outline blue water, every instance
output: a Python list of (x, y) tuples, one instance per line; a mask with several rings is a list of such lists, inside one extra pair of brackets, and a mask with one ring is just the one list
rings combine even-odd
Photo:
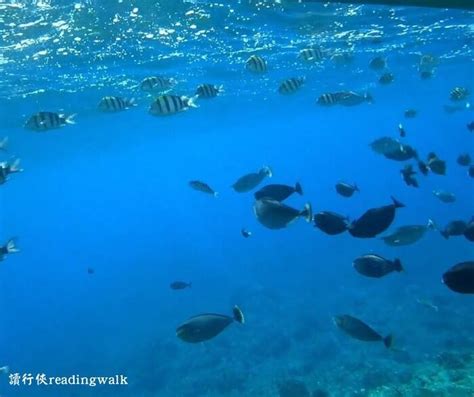
[[(309, 390), (323, 389), (333, 396), (370, 396), (382, 387), (412, 396), (423, 385), (410, 376), (420, 366), (439, 362), (439, 354), (474, 357), (474, 316), (472, 296), (455, 294), (440, 282), (442, 273), (456, 263), (474, 259), (473, 244), (461, 236), (445, 240), (434, 230), (413, 246), (388, 248), (381, 239), (355, 239), (348, 234), (328, 236), (301, 220), (280, 231), (266, 229), (254, 218), (252, 193), (238, 194), (229, 187), (239, 177), (269, 164), (275, 172), (271, 183), (303, 184), (304, 196), (291, 197), (287, 203), (298, 208), (311, 201), (314, 211), (332, 210), (355, 218), (369, 208), (391, 203), (391, 195), (407, 205), (398, 211), (391, 229), (408, 224), (425, 224), (430, 217), (441, 227), (453, 219), (469, 220), (473, 213), (474, 181), (455, 161), (460, 152), (473, 152), (473, 136), (465, 126), (474, 119), (470, 109), (446, 114), (450, 90), (459, 85), (474, 91), (472, 53), (472, 14), (462, 11), (353, 6), (246, 4), (191, 2), (83, 2), (80, 7), (70, 2), (0, 2), (0, 139), (9, 136), (9, 153), (0, 153), (3, 161), (18, 155), (24, 170), (0, 186), (1, 241), (17, 235), (20, 253), (9, 255), (0, 266), (0, 366), (9, 364), (11, 373), (56, 376), (128, 376), (129, 386), (10, 386), (8, 376), (0, 373), (0, 396), (15, 396), (278, 396), (278, 386), (289, 380), (304, 382)], [(417, 176), (421, 186), (417, 189), (406, 186), (399, 175), (403, 164), (386, 159), (370, 150), (369, 143), (383, 135), (397, 138), (400, 121), (408, 132), (404, 140), (424, 156), (433, 151), (448, 162), (447, 175)], [(146, 113), (152, 98), (136, 89), (140, 81), (153, 74), (176, 78), (175, 94), (191, 95), (202, 82), (225, 86), (225, 93), (214, 99), (199, 101), (199, 107), (168, 117), (154, 117)], [(175, 328), (190, 316), (205, 312), (229, 314), (236, 303), (245, 313), (246, 325), (232, 325), (216, 338), (203, 344), (188, 345), (176, 337)], [(367, 344), (351, 339), (335, 327), (331, 317), (344, 312), (359, 317), (383, 334), (394, 333), (397, 350), (388, 352), (381, 344)], [(407, 271), (377, 280), (362, 277), (351, 268), (354, 257), (370, 252), (401, 259)], [(28, 117), (41, 110), (77, 113), (76, 124), (41, 134), (22, 128)], [(320, 108), (315, 101), (322, 93), (345, 90), (371, 93), (376, 102), (353, 107)], [(310, 66), (295, 59), (300, 49), (316, 44), (334, 53), (351, 52), (354, 62), (338, 66), (331, 58)], [(137, 98), (139, 107), (115, 114), (100, 114), (96, 105), (105, 94)], [(377, 83), (380, 74), (368, 68), (369, 60), (377, 55), (385, 56), (396, 81), (386, 87)], [(276, 92), (281, 79), (305, 75), (307, 84), (293, 96), (281, 96)], [(440, 61), (431, 80), (421, 80), (417, 68), (421, 54), (432, 54)], [(253, 75), (245, 70), (245, 60), (254, 53), (266, 57), (270, 70), (264, 75)], [(362, 192), (349, 199), (337, 195), (333, 185), (340, 180), (357, 183)], [(202, 179), (220, 193), (218, 199), (189, 188), (188, 180)], [(453, 191), (458, 200), (446, 205), (431, 194), (434, 189)], [(175, 280), (192, 281), (193, 288), (176, 292), (168, 287)], [(465, 378), (460, 393), (471, 397), (474, 381)], [(419, 110), (416, 119), (403, 119), (403, 112), (410, 107)], [(248, 240), (239, 234), (243, 226), (254, 233)], [(438, 312), (419, 301), (438, 306)]]

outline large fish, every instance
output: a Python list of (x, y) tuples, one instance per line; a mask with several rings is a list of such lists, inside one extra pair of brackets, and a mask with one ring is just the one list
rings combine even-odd
[(345, 216), (329, 211), (324, 211), (317, 213), (314, 217), (314, 224), (316, 228), (318, 228), (325, 233), (329, 235), (335, 235), (340, 234), (347, 231), (348, 225), (348, 220)]
[(468, 261), (457, 264), (444, 273), (442, 280), (445, 285), (452, 290), (459, 293), (466, 294), (474, 294), (474, 261)]
[(381, 341), (384, 343), (385, 347), (390, 348), (392, 344), (392, 336), (383, 337), (369, 326), (360, 320), (352, 316), (348, 315), (339, 315), (334, 317), (334, 321), (337, 326), (347, 334), (353, 338), (363, 341), (370, 342), (376, 342)]
[(435, 230), (436, 227), (433, 221), (429, 218), (427, 225), (409, 225), (400, 227), (393, 232), (389, 235), (382, 237), (383, 242), (390, 246), (401, 246), (413, 244), (421, 239), (425, 234), (427, 230)]
[(263, 225), (270, 229), (281, 229), (286, 227), (291, 223), (300, 217), (304, 217), (308, 223), (312, 221), (312, 213), (311, 206), (308, 202), (302, 210), (298, 210), (275, 200), (266, 199), (256, 200), (254, 207), (254, 212), (258, 221)]
[(295, 192), (299, 194), (299, 195), (303, 195), (303, 191), (301, 186), (298, 182), (293, 186), (286, 185), (280, 184), (273, 184), (267, 185), (257, 191), (254, 195), (256, 200), (259, 200), (264, 198), (271, 199), (276, 201), (280, 201), (280, 202), (285, 200)]
[(392, 261), (375, 254), (368, 254), (357, 258), (353, 262), (353, 266), (356, 271), (361, 274), (367, 277), (376, 278), (380, 278), (385, 276), (393, 272), (403, 272), (403, 267), (399, 259), (395, 259)]
[(202, 342), (213, 338), (219, 334), (232, 323), (237, 322), (241, 324), (245, 322), (243, 313), (238, 306), (234, 306), (233, 311), (233, 316), (229, 316), (220, 314), (208, 313), (202, 314), (192, 317), (179, 326), (176, 331), (176, 335), (185, 342), (196, 343)]
[(232, 186), (235, 191), (241, 193), (247, 192), (254, 189), (267, 177), (272, 177), (272, 172), (271, 168), (267, 166), (263, 166), (259, 171), (247, 174), (239, 178)]

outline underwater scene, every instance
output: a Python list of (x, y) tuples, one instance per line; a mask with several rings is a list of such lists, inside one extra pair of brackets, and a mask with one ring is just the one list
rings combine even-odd
[(0, 397), (474, 397), (474, 145), (474, 2), (462, 0), (356, 0), (352, 1), (221, 0), (0, 0)]

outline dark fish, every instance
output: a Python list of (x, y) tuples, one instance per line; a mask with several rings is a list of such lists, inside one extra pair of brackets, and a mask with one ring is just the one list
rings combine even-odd
[(207, 84), (202, 84), (198, 86), (196, 91), (196, 95), (200, 98), (208, 99), (216, 97), (216, 96), (224, 91), (223, 86), (216, 86), (211, 84), (205, 83)]
[(241, 324), (245, 322), (243, 313), (238, 306), (234, 306), (233, 311), (233, 317), (219, 314), (208, 313), (202, 314), (192, 317), (179, 326), (176, 331), (176, 336), (186, 342), (193, 343), (203, 342), (213, 338), (219, 334), (233, 322), (237, 322)]
[(404, 113), (405, 118), (413, 118), (417, 116), (417, 110), (413, 109), (406, 109)]
[(87, 272), (90, 276), (91, 275), (95, 273), (95, 270), (93, 268), (89, 267), (87, 268)]
[(394, 76), (392, 73), (387, 72), (380, 76), (379, 81), (380, 84), (387, 85), (393, 82), (395, 77)]
[(241, 228), (241, 235), (245, 238), (249, 238), (252, 234), (251, 232), (243, 228), (242, 230)]
[(418, 157), (416, 150), (409, 145), (407, 144), (402, 144), (400, 143), (396, 150), (388, 151), (384, 154), (385, 157), (392, 160), (399, 161), (406, 161), (412, 159), (417, 159)]
[(143, 91), (153, 93), (164, 92), (169, 90), (175, 86), (177, 82), (173, 79), (159, 76), (151, 76), (153, 77), (148, 77), (143, 80), (140, 85), (140, 89)]
[(196, 103), (197, 97), (187, 98), (189, 97), (166, 94), (158, 96), (155, 100), (151, 105), (149, 109), (149, 113), (155, 116), (162, 116), (173, 115), (178, 113), (189, 109), (198, 107)]
[(311, 206), (308, 202), (302, 210), (298, 210), (288, 206), (278, 201), (264, 198), (255, 202), (254, 207), (254, 212), (259, 222), (263, 225), (270, 229), (281, 229), (286, 227), (291, 223), (300, 217), (304, 217), (308, 223), (312, 221), (312, 213)]
[(450, 93), (450, 99), (453, 101), (461, 101), (467, 99), (467, 98), (470, 94), (469, 90), (467, 88), (463, 87), (456, 87), (452, 89)]
[(236, 181), (232, 186), (235, 191), (241, 193), (247, 192), (255, 188), (267, 177), (272, 177), (272, 170), (267, 166), (263, 166), (258, 172), (254, 173), (250, 173), (243, 176)]
[(400, 272), (404, 270), (401, 263), (399, 259), (395, 259), (391, 261), (380, 256), (372, 254), (369, 254), (356, 258), (353, 263), (353, 266), (357, 272), (365, 276), (373, 278), (380, 278), (385, 276), (395, 271)]
[(39, 112), (30, 117), (26, 123), (25, 128), (38, 132), (42, 132), (63, 127), (69, 124), (75, 124), (74, 117), (75, 119), (76, 114), (68, 115), (52, 112)]
[(129, 99), (120, 97), (112, 96), (103, 97), (99, 103), (98, 108), (103, 112), (116, 112), (126, 110), (137, 105), (133, 98)]
[(286, 80), (281, 83), (278, 89), (279, 94), (287, 95), (292, 94), (298, 91), (303, 85), (306, 79), (302, 78), (291, 78)]
[(400, 150), (401, 143), (397, 140), (394, 139), (390, 137), (383, 137), (375, 140), (369, 145), (373, 151), (379, 154), (385, 155), (386, 153), (390, 153), (395, 152)]
[(20, 166), (20, 159), (16, 159), (13, 163), (4, 162), (0, 162), (0, 185), (4, 184), (9, 178), (9, 175), (15, 173), (22, 172), (23, 170)]
[(399, 124), (398, 127), (400, 137), (406, 137), (406, 132), (402, 124)]
[(192, 283), (188, 283), (183, 281), (175, 281), (170, 284), (170, 288), (174, 290), (180, 290), (193, 287), (192, 286)]
[(446, 173), (446, 162), (442, 160), (434, 153), (429, 153), (428, 158), (427, 164), (430, 170), (434, 173), (440, 175), (445, 175)]
[(328, 106), (338, 105), (347, 106), (354, 106), (359, 105), (365, 102), (373, 102), (372, 96), (368, 93), (364, 95), (349, 91), (350, 92), (342, 92), (326, 93), (322, 95), (316, 100), (319, 105)]
[(446, 239), (447, 239), (452, 236), (460, 236), (464, 234), (468, 226), (466, 222), (461, 220), (456, 220), (449, 222), (444, 229), (445, 230), (440, 231), (441, 235)]
[(405, 165), (405, 167), (400, 171), (403, 179), (405, 183), (409, 186), (414, 186), (412, 187), (418, 188), (419, 186), (417, 179), (414, 177), (417, 173), (413, 170), (413, 166), (411, 165)]
[(349, 225), (349, 232), (352, 236), (362, 238), (369, 238), (374, 237), (379, 234), (388, 229), (394, 219), (397, 207), (398, 209), (406, 206), (392, 197), (393, 204), (388, 205), (367, 210), (361, 217)]
[(8, 240), (5, 245), (1, 246), (0, 247), (0, 262), (4, 260), (7, 255), (14, 253), (18, 253), (20, 251), (19, 250), (16, 246), (16, 239), (12, 238), (13, 239)]
[(474, 216), (468, 224), (464, 232), (464, 235), (466, 239), (472, 242), (474, 242)]
[(468, 175), (472, 178), (474, 178), (474, 165), (470, 165), (470, 167), (468, 169)]
[(399, 246), (409, 245), (414, 243), (420, 240), (425, 234), (427, 230), (435, 230), (436, 227), (433, 221), (430, 218), (427, 225), (411, 225), (399, 227), (396, 231), (382, 238), (385, 244), (396, 247)]
[(471, 132), (473, 132), (474, 130), (474, 121), (473, 121), (468, 124), (467, 125), (467, 129)]
[(351, 184), (343, 182), (340, 182), (335, 185), (336, 192), (340, 195), (344, 197), (351, 197), (354, 193), (355, 192), (361, 192), (356, 184)]
[(461, 166), (469, 166), (471, 163), (471, 158), (469, 154), (466, 153), (464, 154), (459, 155), (457, 159), (457, 163)]
[(267, 63), (265, 59), (260, 56), (254, 55), (253, 55), (247, 60), (246, 65), (246, 69), (254, 73), (265, 73), (267, 70)]
[(318, 213), (314, 217), (314, 222), (315, 226), (325, 233), (329, 235), (335, 235), (340, 234), (348, 230), (348, 222), (347, 217), (341, 215), (333, 212), (327, 211), (323, 211)]
[(429, 169), (427, 165), (423, 161), (419, 160), (418, 159), (418, 163), (417, 161), (419, 171), (425, 176), (428, 175), (429, 171)]
[(386, 66), (386, 62), (385, 58), (381, 57), (382, 56), (378, 56), (373, 58), (372, 58), (369, 63), (369, 67), (374, 70), (383, 70)]
[(348, 315), (340, 315), (334, 317), (334, 321), (337, 326), (347, 334), (353, 338), (363, 341), (372, 342), (376, 342), (381, 341), (384, 343), (385, 347), (390, 348), (392, 344), (392, 336), (383, 337), (369, 326), (360, 320), (352, 316)]
[(442, 190), (433, 190), (432, 192), (434, 196), (435, 196), (441, 201), (445, 203), (452, 203), (456, 201), (456, 196), (452, 193)]
[(446, 272), (443, 275), (442, 281), (447, 287), (453, 291), (463, 294), (474, 294), (474, 261), (466, 261), (468, 262), (463, 262), (456, 265), (451, 268)]
[(300, 195), (303, 195), (303, 191), (301, 185), (297, 182), (294, 187), (292, 186), (280, 184), (271, 184), (265, 186), (254, 194), (256, 200), (260, 200), (264, 198), (274, 200), (279, 202), (283, 201), (296, 192)]
[(195, 190), (210, 194), (216, 197), (218, 196), (218, 192), (214, 191), (209, 185), (203, 182), (196, 180), (194, 180), (189, 182), (189, 186)]
[(433, 70), (424, 70), (420, 72), (420, 77), (422, 80), (426, 80), (432, 78), (434, 73)]

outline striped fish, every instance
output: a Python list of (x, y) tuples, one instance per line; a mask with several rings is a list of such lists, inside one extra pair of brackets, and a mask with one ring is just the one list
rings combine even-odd
[(285, 95), (292, 94), (299, 90), (302, 86), (304, 84), (305, 80), (304, 78), (291, 78), (282, 82), (279, 87), (278, 92), (281, 94)]
[(74, 119), (76, 115), (74, 114), (67, 116), (65, 114), (61, 114), (53, 112), (40, 112), (31, 116), (25, 124), (25, 128), (35, 131), (40, 132), (63, 127), (69, 124), (75, 124)]
[(198, 107), (195, 103), (197, 97), (188, 98), (184, 96), (168, 95), (160, 95), (151, 105), (149, 111), (150, 114), (158, 116), (162, 116), (175, 114), (182, 111), (188, 110), (189, 108)]
[(217, 86), (210, 84), (202, 84), (197, 87), (196, 94), (199, 98), (206, 98), (204, 99), (212, 98), (216, 97), (218, 94), (223, 92), (223, 86)]
[(315, 62), (323, 60), (325, 56), (324, 51), (320, 48), (308, 48), (301, 50), (299, 53), (298, 58), (303, 60), (307, 62)]
[(338, 105), (349, 106), (353, 106), (358, 105), (365, 102), (373, 102), (372, 96), (368, 93), (364, 95), (349, 91), (342, 92), (326, 93), (320, 96), (317, 101), (318, 105), (329, 106)]
[(134, 99), (122, 98), (118, 96), (105, 96), (100, 100), (99, 105), (99, 109), (103, 112), (118, 112), (129, 109), (134, 106), (137, 106)]
[(450, 91), (450, 99), (453, 101), (460, 101), (464, 100), (468, 97), (470, 93), (469, 90), (463, 87), (456, 87)]
[(247, 60), (246, 65), (247, 70), (248, 70), (254, 73), (265, 73), (267, 70), (267, 63), (264, 58), (261, 57), (261, 56), (253, 55)]
[(172, 89), (176, 85), (176, 81), (171, 78), (162, 77), (158, 76), (151, 76), (153, 77), (148, 77), (143, 80), (140, 85), (140, 90), (147, 92), (161, 92)]

